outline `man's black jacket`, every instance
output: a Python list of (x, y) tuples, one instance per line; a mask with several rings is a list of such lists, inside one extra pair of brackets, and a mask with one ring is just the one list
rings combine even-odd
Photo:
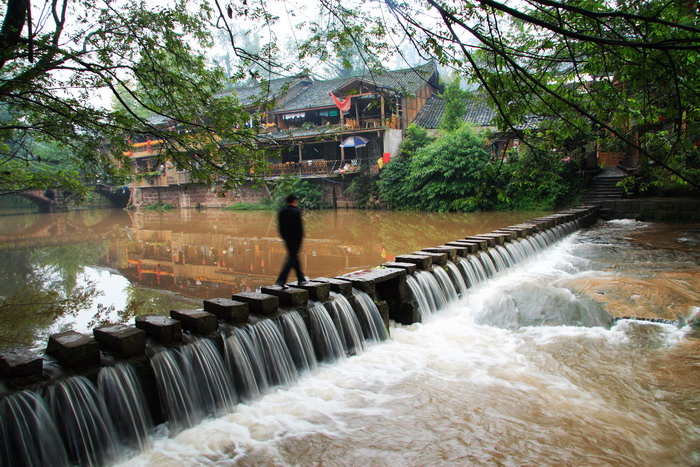
[(278, 218), (278, 226), (280, 234), (283, 239), (287, 244), (297, 246), (301, 244), (304, 235), (301, 210), (295, 206), (289, 205), (279, 211)]

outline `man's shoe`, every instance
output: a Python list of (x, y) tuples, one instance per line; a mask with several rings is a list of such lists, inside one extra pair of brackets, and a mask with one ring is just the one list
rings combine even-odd
[(282, 288), (282, 289), (286, 289), (290, 287), (287, 284), (279, 282), (275, 282), (277, 283), (275, 285)]

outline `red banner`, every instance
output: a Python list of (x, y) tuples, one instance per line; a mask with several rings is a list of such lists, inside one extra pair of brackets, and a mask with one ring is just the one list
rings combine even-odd
[(344, 99), (342, 100), (338, 99), (331, 91), (330, 95), (332, 98), (335, 104), (340, 110), (342, 112), (346, 112), (350, 109), (351, 105), (351, 96), (348, 96)]

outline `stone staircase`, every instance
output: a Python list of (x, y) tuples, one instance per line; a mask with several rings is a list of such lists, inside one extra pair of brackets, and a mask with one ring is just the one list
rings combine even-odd
[(606, 167), (599, 175), (593, 178), (591, 185), (582, 197), (582, 203), (590, 205), (600, 204), (609, 201), (619, 200), (624, 198), (624, 189), (616, 185), (625, 177), (625, 173), (620, 169), (616, 167)]

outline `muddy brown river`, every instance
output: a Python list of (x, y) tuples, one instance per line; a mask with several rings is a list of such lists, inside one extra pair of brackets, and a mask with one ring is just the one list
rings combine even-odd
[[(542, 252), (480, 284), (420, 325), (392, 325), (390, 339), (302, 376), (299, 381), (175, 434), (160, 427), (147, 449), (119, 460), (119, 465), (159, 466), (262, 466), (545, 465), (700, 466), (700, 342), (697, 330), (686, 324), (700, 312), (700, 225), (606, 221), (576, 232)], [(38, 313), (42, 318), (14, 316), (5, 308), (12, 330), (26, 330), (21, 339), (4, 329), (5, 343), (18, 339), (39, 347), (46, 334), (67, 327), (79, 329), (101, 321), (128, 320), (143, 310), (164, 309), (273, 282), (284, 255), (271, 213), (176, 212), (163, 214), (130, 214), (107, 211), (53, 215), (50, 222), (29, 216), (5, 217), (0, 238), (3, 297), (22, 297), (23, 283), (40, 287), (33, 292), (59, 298), (92, 281), (100, 295), (85, 298), (82, 309)], [(308, 235), (302, 260), (308, 276), (335, 275), (380, 264), (396, 255), (527, 220), (540, 213), (453, 215), (343, 211), (305, 213)], [(586, 315), (665, 319), (664, 323), (622, 318), (609, 326), (575, 326)], [(523, 316), (545, 312), (550, 319), (534, 325), (523, 325)]]

